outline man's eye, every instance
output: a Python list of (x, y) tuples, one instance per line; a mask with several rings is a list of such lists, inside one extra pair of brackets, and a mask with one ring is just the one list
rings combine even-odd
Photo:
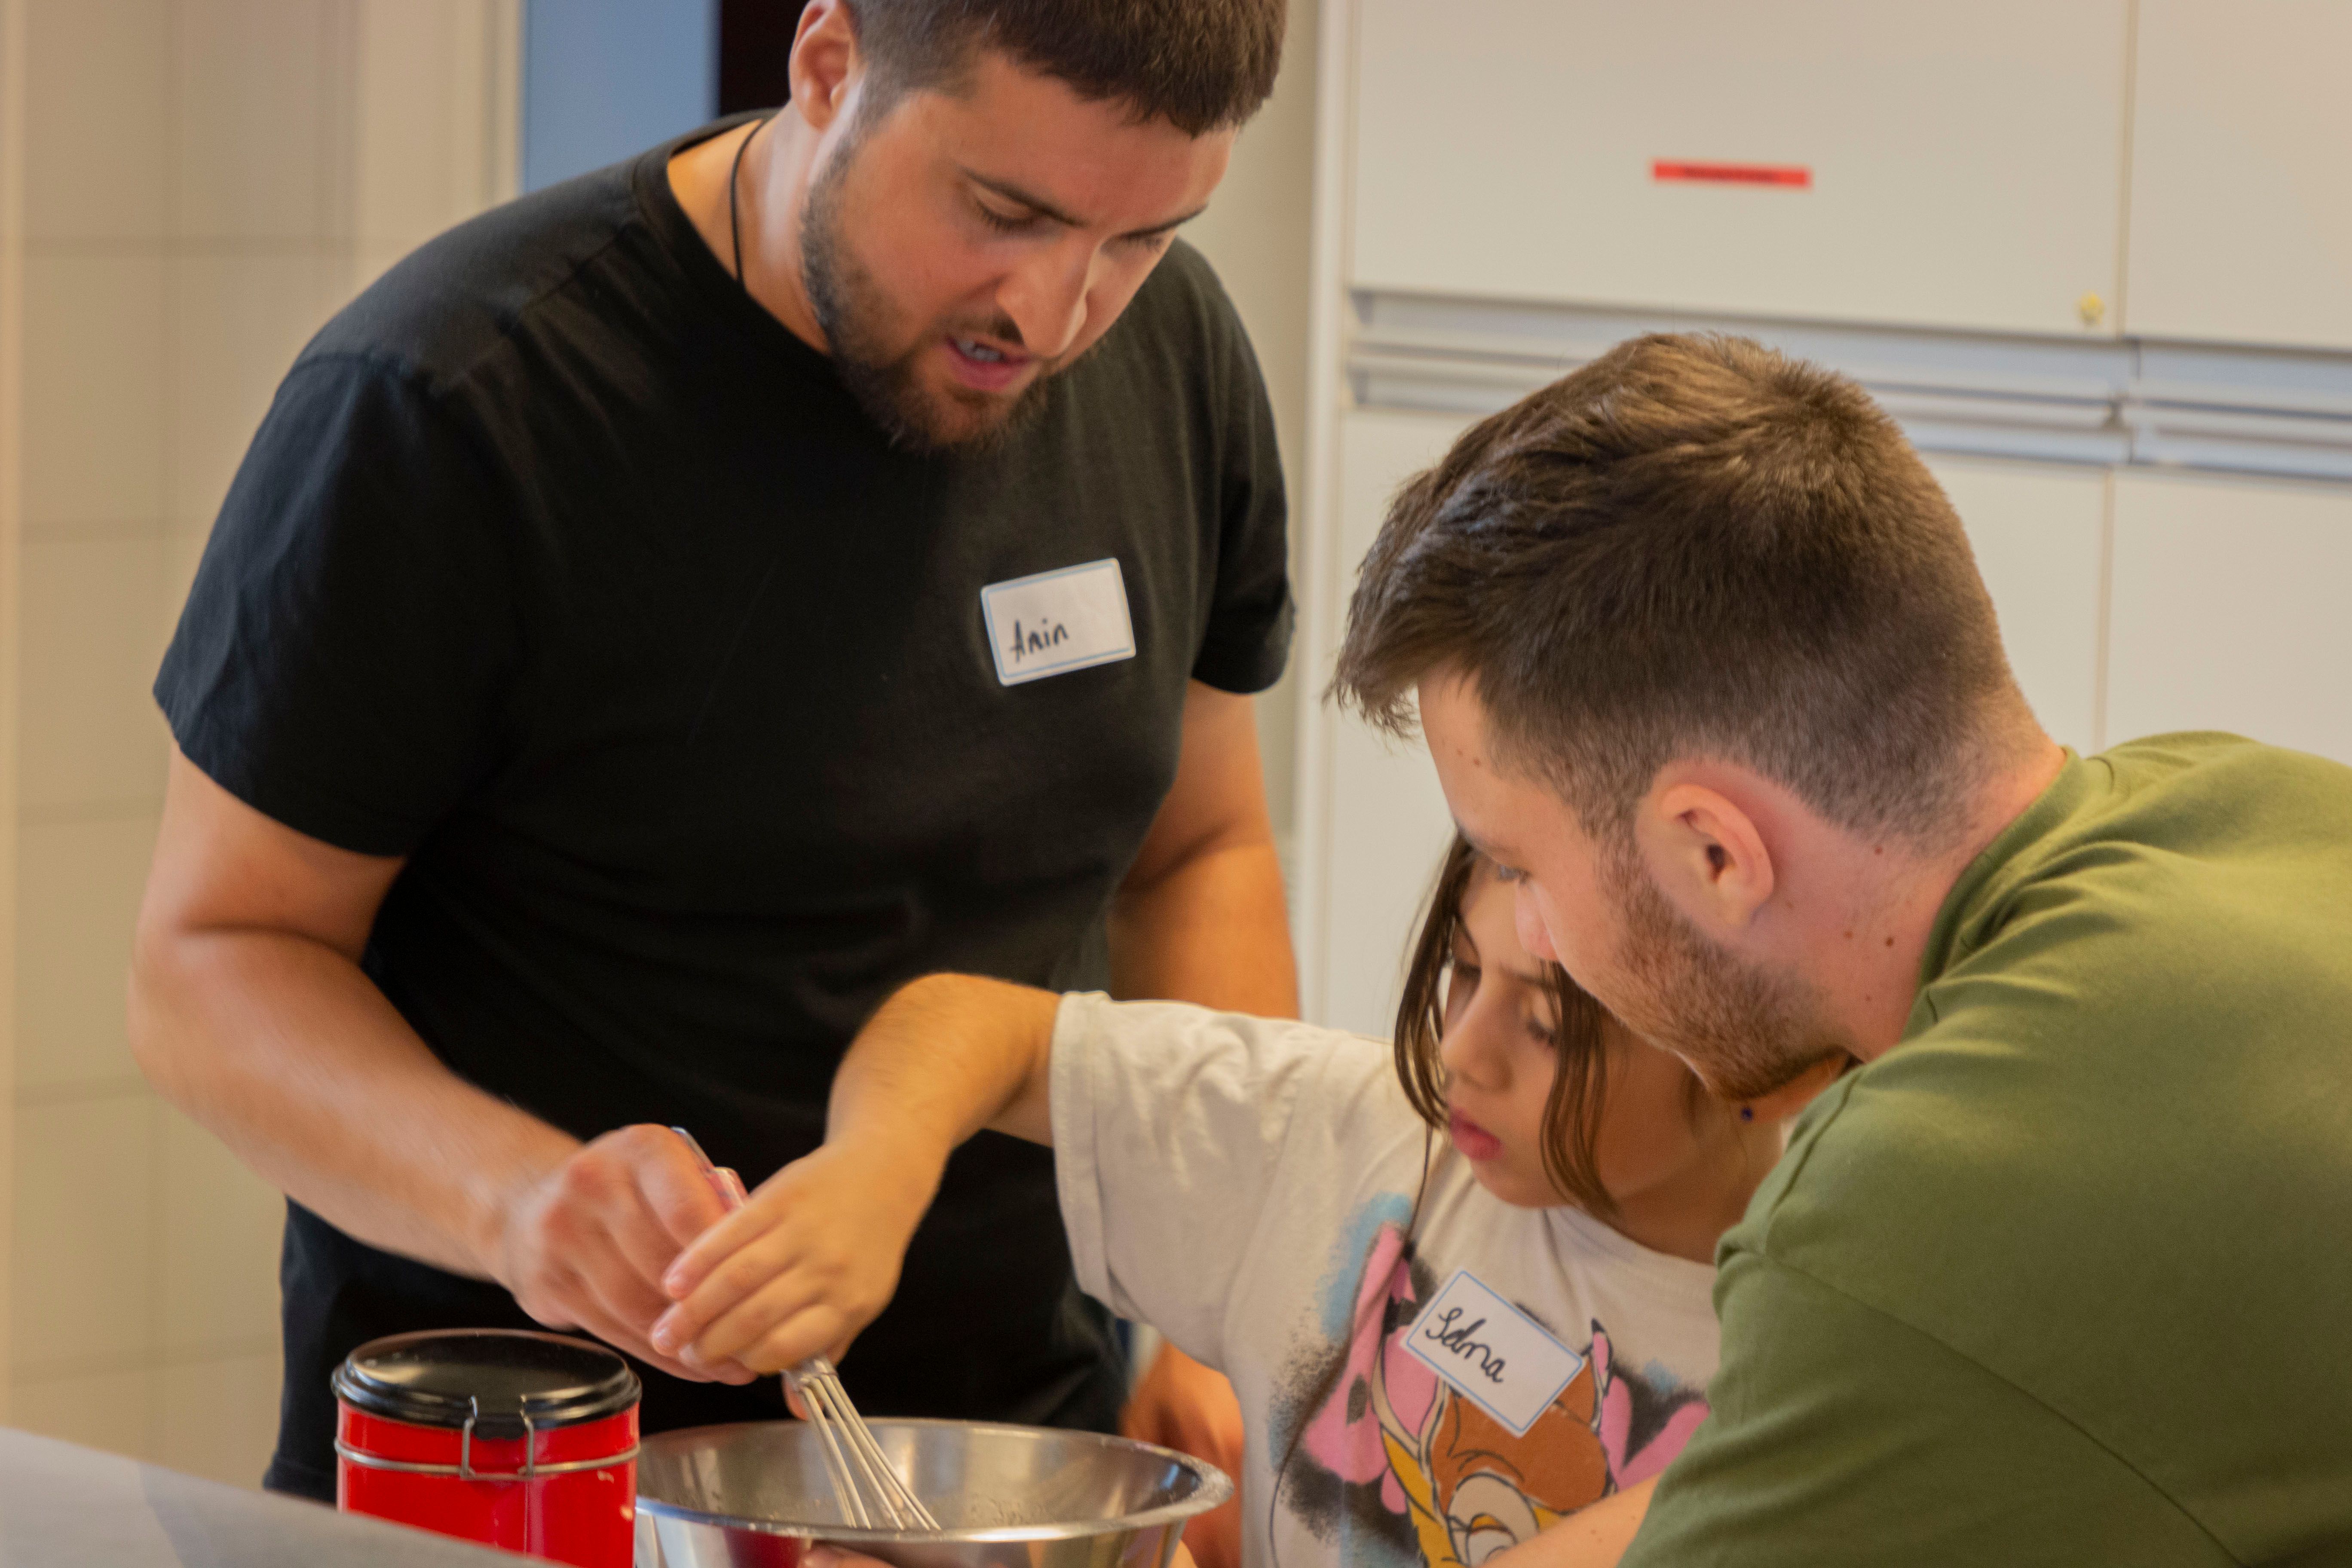
[(983, 203), (974, 203), (975, 208), (983, 222), (991, 227), (1006, 233), (1018, 232), (1030, 226), (1034, 220), (1027, 216), (1009, 216), (999, 212)]

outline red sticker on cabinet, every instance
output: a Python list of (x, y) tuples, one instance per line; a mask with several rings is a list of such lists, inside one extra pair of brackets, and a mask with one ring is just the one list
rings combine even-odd
[(1666, 160), (1654, 160), (1651, 168), (1655, 182), (1726, 184), (1804, 189), (1811, 186), (1812, 176), (1810, 165), (1796, 165)]

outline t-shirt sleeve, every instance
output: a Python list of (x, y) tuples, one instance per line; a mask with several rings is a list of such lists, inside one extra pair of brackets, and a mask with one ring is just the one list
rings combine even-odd
[(1665, 1474), (1623, 1568), (1828, 1568), (1898, 1563), (1925, 1565), (2133, 1563), (2137, 1568), (2216, 1568), (2233, 1560), (2151, 1482), (2054, 1412), (1935, 1339), (1795, 1268), (1752, 1251), (1734, 1251), (1725, 1258), (1717, 1297), (1727, 1330), (1720, 1369), (1709, 1390), (1711, 1414)]
[(1089, 993), (1065, 997), (1056, 1019), (1050, 1068), (1050, 1097), (1061, 1205), (1079, 1287), (1122, 1315), (1150, 1323), (1188, 1353), (1213, 1367), (1225, 1364), (1225, 1308), (1245, 1267), (1302, 1101), (1310, 1101), (1334, 1049), (1354, 1038), (1300, 1024), (1220, 1013), (1176, 1003), (1120, 1003)]
[(1194, 679), (1223, 690), (1244, 694), (1265, 690), (1279, 679), (1287, 661), (1295, 617), (1288, 567), (1287, 500), (1273, 414), (1257, 360), (1238, 318), (1219, 291), (1221, 357), (1217, 384), (1222, 401), (1219, 487), (1221, 522), (1213, 595), (1207, 625), (1192, 673)]
[(520, 647), (500, 491), (479, 442), (424, 389), (367, 360), (328, 355), (299, 364), (281, 387), (228, 493), (153, 689), (182, 752), (219, 785), (281, 824), (348, 850), (383, 856), (407, 854), (494, 770)]

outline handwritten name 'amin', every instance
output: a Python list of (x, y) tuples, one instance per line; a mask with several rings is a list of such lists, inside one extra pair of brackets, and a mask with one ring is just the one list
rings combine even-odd
[(1487, 1344), (1474, 1337), (1486, 1328), (1486, 1320), (1482, 1316), (1465, 1324), (1460, 1322), (1464, 1309), (1450, 1306), (1436, 1321), (1423, 1326), (1423, 1337), (1456, 1356), (1491, 1383), (1499, 1386), (1504, 1382), (1506, 1361)]
[(1069, 640), (1069, 633), (1062, 623), (1043, 623), (1025, 630), (1022, 622), (1015, 619), (1008, 649), (1012, 660), (1016, 664), (1027, 656), (1043, 653)]

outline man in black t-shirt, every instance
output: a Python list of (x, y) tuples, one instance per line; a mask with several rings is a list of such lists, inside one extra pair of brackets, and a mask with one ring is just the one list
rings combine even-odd
[[(645, 1363), (648, 1427), (778, 1414), (776, 1386), (664, 1351), (668, 1263), (719, 1212), (672, 1123), (756, 1182), (818, 1145), (836, 1057), (878, 999), (913, 974), (945, 969), (1282, 1013), (1295, 1005), (1291, 958), (1247, 697), (1279, 675), (1289, 637), (1284, 500), (1267, 404), (1247, 342), (1208, 268), (1171, 237), (1221, 178), (1234, 130), (1272, 86), (1281, 1), (814, 0), (796, 37), (788, 110), (715, 127), (462, 225), (400, 264), (322, 331), (290, 372), (230, 492), (156, 689), (178, 744), (133, 973), (133, 1043), (157, 1085), (287, 1193), (285, 1412), (271, 1486), (332, 1495), (331, 1369), (364, 1338), (436, 1326), (544, 1323), (592, 1331)], [(984, 1139), (949, 1169), (896, 1299), (842, 1370), (867, 1410), (1102, 1426), (1117, 1417), (1121, 1376), (1100, 1311), (1076, 1297), (1045, 1153)], [(761, 1331), (812, 1352), (836, 1331), (808, 1316)], [(1180, 1428), (1196, 1392), (1171, 1372)]]

